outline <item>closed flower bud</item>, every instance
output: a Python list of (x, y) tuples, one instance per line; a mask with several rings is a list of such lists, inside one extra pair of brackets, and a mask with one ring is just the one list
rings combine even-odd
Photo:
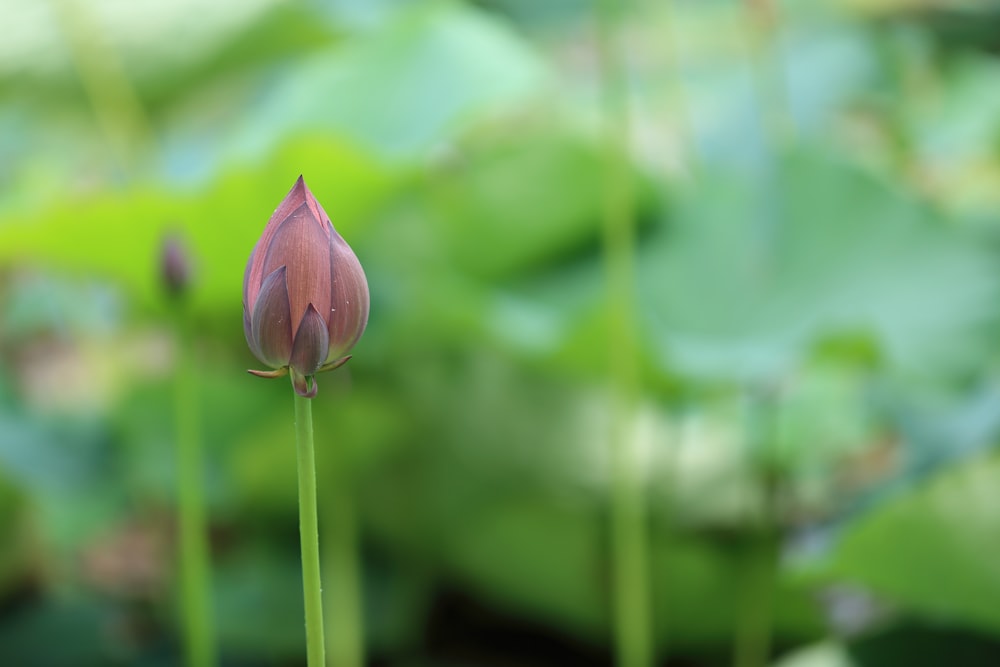
[(310, 398), (316, 394), (315, 373), (339, 367), (350, 358), (347, 354), (361, 336), (366, 326), (369, 312), (369, 293), (365, 274), (355, 254), (334, 228), (329, 218), (300, 177), (271, 217), (250, 256), (245, 272), (243, 294), (245, 336), (252, 353), (273, 371), (249, 371), (261, 377), (279, 377), (290, 371), (295, 391)]
[(178, 235), (172, 234), (162, 240), (160, 251), (160, 270), (162, 283), (168, 295), (175, 299), (182, 297), (187, 290), (191, 280), (191, 266), (187, 249)]

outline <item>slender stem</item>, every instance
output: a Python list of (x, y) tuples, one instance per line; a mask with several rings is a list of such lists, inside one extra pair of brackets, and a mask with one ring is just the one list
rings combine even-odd
[[(780, 524), (778, 501), (779, 475), (774, 450), (769, 456), (766, 451), (773, 446), (777, 406), (775, 398), (769, 391), (759, 388), (750, 391), (750, 409), (747, 429), (748, 439), (763, 500), (761, 512), (752, 528), (752, 541), (745, 562), (743, 589), (735, 629), (733, 662), (736, 667), (762, 667), (769, 664), (773, 630), (773, 607), (779, 560)], [(745, 11), (750, 24), (750, 41), (754, 64), (755, 83), (759, 97), (769, 169), (763, 171), (763, 211), (755, 217), (759, 272), (762, 277), (773, 269), (774, 233), (785, 223), (779, 203), (782, 184), (774, 162), (783, 143), (794, 137), (794, 127), (788, 89), (784, 74), (779, 31), (779, 8), (773, 0), (744, 0)]]
[(769, 664), (772, 638), (773, 605), (778, 565), (778, 535), (776, 530), (772, 483), (764, 481), (765, 493), (768, 497), (765, 503), (765, 516), (754, 538), (747, 559), (743, 593), (737, 627), (733, 662), (736, 667), (763, 667)]
[(685, 92), (680, 43), (676, 26), (676, 0), (670, 0), (661, 7), (666, 22), (663, 30), (667, 44), (666, 66), (672, 74), (673, 93), (670, 98), (676, 119), (678, 140), (682, 162), (686, 160), (687, 175), (696, 178), (700, 167), (700, 159), (698, 153), (697, 134)]
[(780, 518), (779, 495), (781, 478), (772, 443), (777, 406), (772, 396), (752, 395), (751, 400), (751, 420), (747, 427), (759, 488), (762, 494), (761, 510), (752, 527), (752, 539), (745, 562), (743, 587), (736, 630), (733, 662), (736, 667), (763, 667), (769, 663), (772, 637), (773, 605), (778, 568), (780, 537)]
[(625, 67), (616, 35), (617, 13), (622, 7), (614, 0), (601, 0), (598, 43), (605, 117), (604, 243), (607, 281), (612, 423), (610, 442), (612, 475), (611, 502), (614, 602), (614, 622), (617, 662), (622, 667), (648, 667), (652, 661), (644, 499), (631, 429), (634, 419), (639, 389), (634, 278), (635, 206), (629, 154), (629, 128)]
[(345, 482), (345, 476), (341, 475), (337, 483), (332, 485), (330, 491), (336, 496), (330, 499), (328, 517), (324, 524), (326, 532), (329, 601), (331, 608), (331, 622), (329, 626), (331, 664), (335, 667), (361, 667), (364, 663), (362, 600), (357, 538), (356, 513), (351, 489)]
[(325, 667), (324, 635), (318, 529), (316, 480), (311, 399), (303, 397), (294, 392), (297, 449), (301, 552), (303, 575), (308, 667)]
[(784, 139), (790, 138), (794, 131), (788, 88), (783, 71), (781, 47), (779, 40), (779, 18), (778, 9), (772, 0), (744, 0), (745, 14), (750, 23), (749, 39), (754, 71), (754, 75), (768, 147), (773, 150), (779, 148)]
[(93, 108), (96, 118), (124, 172), (134, 169), (140, 149), (151, 141), (151, 133), (147, 116), (139, 96), (129, 78), (121, 59), (102, 34), (86, 2), (78, 0), (60, 0), (54, 3), (60, 24), (66, 35), (72, 60), (84, 90)]
[(181, 591), (181, 606), (187, 664), (191, 667), (211, 667), (215, 664), (216, 652), (210, 603), (210, 573), (205, 504), (203, 492), (205, 477), (200, 433), (195, 360), (191, 336), (181, 313), (179, 361), (175, 385), (175, 405), (178, 509), (179, 513), (179, 548)]
[(615, 412), (612, 439), (613, 472), (612, 505), (612, 532), (614, 561), (616, 661), (621, 667), (647, 667), (652, 663), (647, 552), (648, 548), (645, 527), (645, 510), (641, 480), (638, 472), (628, 427), (633, 410), (619, 400)]

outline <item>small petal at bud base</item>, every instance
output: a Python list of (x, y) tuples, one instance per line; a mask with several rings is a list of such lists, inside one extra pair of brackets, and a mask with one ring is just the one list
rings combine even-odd
[[(253, 369), (248, 369), (248, 373), (259, 377), (272, 379), (291, 374), (293, 386), (298, 394), (308, 398), (314, 397), (318, 390), (314, 375), (302, 375), (293, 368), (287, 366), (271, 371), (265, 371)], [(323, 372), (335, 370), (346, 363), (353, 355), (348, 355), (323, 365), (315, 372)]]

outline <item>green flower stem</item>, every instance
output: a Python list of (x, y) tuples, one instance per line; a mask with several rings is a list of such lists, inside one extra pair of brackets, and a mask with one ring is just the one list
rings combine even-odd
[(629, 151), (629, 123), (625, 66), (616, 35), (617, 19), (625, 4), (612, 0), (601, 0), (598, 27), (598, 42), (605, 121), (604, 250), (606, 265), (610, 364), (611, 412), (610, 454), (612, 475), (611, 492), (613, 607), (617, 665), (621, 667), (648, 667), (653, 661), (647, 555), (646, 513), (632, 430), (639, 394), (639, 377), (634, 274), (635, 218), (635, 198)]
[(295, 404), (295, 417), (297, 449), (301, 552), (303, 575), (308, 667), (325, 667), (324, 628), (323, 619), (318, 528), (315, 461), (311, 399), (303, 397), (293, 391)]
[(178, 370), (175, 385), (175, 403), (177, 486), (179, 521), (179, 548), (181, 591), (181, 608), (187, 664), (191, 667), (213, 667), (216, 657), (212, 618), (210, 611), (210, 573), (205, 504), (203, 490), (205, 481), (202, 446), (200, 436), (196, 368), (192, 340), (182, 313)]
[(328, 516), (324, 523), (326, 539), (326, 562), (328, 566), (328, 594), (332, 621), (329, 625), (331, 664), (335, 667), (361, 667), (364, 663), (363, 624), (361, 597), (360, 568), (358, 554), (356, 516), (353, 496), (345, 475), (341, 475), (337, 483), (332, 485), (330, 490), (334, 497), (330, 498)]

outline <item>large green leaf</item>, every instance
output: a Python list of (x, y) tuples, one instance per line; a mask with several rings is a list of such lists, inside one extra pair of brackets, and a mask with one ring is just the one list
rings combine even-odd
[[(434, 565), (441, 575), (500, 607), (590, 640), (608, 636), (610, 599), (607, 521), (608, 483), (605, 398), (600, 392), (580, 390), (562, 381), (517, 369), (495, 354), (471, 353), (464, 364), (454, 364), (454, 349), (415, 360), (392, 386), (406, 396), (401, 405), (409, 406), (411, 430), (379, 474), (366, 479), (361, 491), (367, 524), (380, 544), (394, 552)], [(662, 522), (665, 503), (676, 502), (676, 490), (667, 487), (666, 454), (655, 426), (644, 424), (651, 447), (643, 461), (650, 472), (654, 521), (651, 588), (659, 609), (657, 636), (688, 645), (718, 641), (729, 636), (739, 607), (733, 589), (741, 583), (742, 552), (738, 541), (717, 543), (696, 533), (675, 536)], [(818, 611), (799, 582), (782, 577), (776, 601), (779, 633), (791, 637), (811, 636), (820, 626)], [(700, 492), (740, 499), (730, 477), (694, 470), (703, 486), (685, 499), (698, 504)], [(704, 525), (703, 501), (697, 508), (678, 507), (675, 514), (689, 526)]]
[[(218, 47), (248, 28), (279, 4), (276, 0), (255, 0), (248, 2), (226, 0), (207, 7), (194, 0), (167, 3), (145, 0), (123, 5), (112, 0), (99, 0), (82, 4), (25, 5), (14, 0), (4, 0), (0, 6), (10, 38), (0, 53), (0, 85), (10, 78), (30, 77), (35, 87), (47, 79), (75, 78), (81, 52), (86, 53), (87, 66), (109, 67), (102, 59), (109, 58), (125, 63), (130, 76), (142, 83), (190, 65), (215, 53)], [(183, 39), (184, 48), (178, 48), (178, 38)]]
[(745, 181), (706, 177), (680, 201), (672, 219), (640, 250), (642, 307), (664, 366), (702, 377), (756, 379), (774, 377), (803, 360), (817, 341), (839, 332), (868, 332), (890, 364), (931, 374), (936, 371), (974, 367), (986, 348), (986, 325), (993, 319), (991, 306), (1000, 293), (993, 253), (976, 245), (975, 239), (935, 218), (925, 207), (882, 181), (817, 152), (799, 151), (786, 155), (752, 187)]
[(568, 257), (594, 250), (598, 241), (601, 216), (603, 167), (600, 153), (592, 142), (543, 127), (497, 136), (489, 143), (469, 146), (468, 154), (435, 173), (436, 179), (429, 184), (429, 193), (451, 264), (469, 276), (498, 280), (545, 271)]
[(243, 274), (248, 256), (270, 216), (299, 174), (304, 174), (313, 192), (317, 195), (342, 235), (354, 244), (370, 213), (399, 185), (400, 174), (389, 171), (365, 153), (340, 141), (315, 139), (285, 145), (263, 166), (229, 170), (200, 193), (151, 184), (86, 197), (61, 199), (39, 214), (0, 221), (0, 261), (41, 265), (58, 271), (82, 273), (118, 282), (147, 306), (161, 299), (158, 269), (160, 243), (166, 231), (182, 231), (192, 249), (194, 269), (193, 300), (205, 307), (239, 309)]
[(109, 616), (116, 610), (107, 604), (94, 600), (64, 600), (46, 604), (26, 605), (6, 617), (0, 629), (0, 649), (6, 661), (25, 667), (49, 667), (53, 665), (76, 665), (80, 667), (99, 667), (125, 663), (145, 665), (134, 646), (116, 645), (104, 630)]
[(832, 576), (864, 585), (887, 599), (932, 619), (952, 624), (964, 624), (1000, 633), (1000, 609), (994, 602), (1000, 595), (1000, 573), (995, 556), (1000, 550), (1000, 487), (996, 483), (1000, 470), (1000, 459), (992, 454), (943, 472), (918, 487), (903, 492), (846, 527), (833, 553), (828, 572)]
[(444, 143), (460, 125), (479, 115), (521, 102), (528, 96), (539, 93), (546, 77), (543, 65), (531, 49), (508, 30), (477, 11), (451, 2), (432, 2), (400, 14), (382, 28), (340, 48), (333, 49), (301, 63), (267, 95), (266, 99), (241, 119), (237, 142), (249, 148), (266, 148), (289, 133), (321, 129), (345, 134), (386, 155), (410, 159)]
[(513, 608), (554, 625), (566, 627), (585, 636), (601, 636), (607, 633), (611, 621), (607, 611), (609, 599), (602, 570), (605, 548), (599, 516), (578, 503), (561, 503), (553, 499), (530, 498), (522, 493), (516, 500), (497, 497), (498, 502), (468, 519), (465, 530), (452, 536), (446, 553), (442, 555), (449, 568), (468, 585), (480, 590), (502, 606)]
[(218, 641), (224, 654), (258, 660), (265, 659), (271, 664), (281, 664), (304, 654), (305, 639), (301, 572), (295, 558), (280, 549), (245, 544), (237, 554), (222, 563), (214, 576), (215, 600), (215, 613)]

